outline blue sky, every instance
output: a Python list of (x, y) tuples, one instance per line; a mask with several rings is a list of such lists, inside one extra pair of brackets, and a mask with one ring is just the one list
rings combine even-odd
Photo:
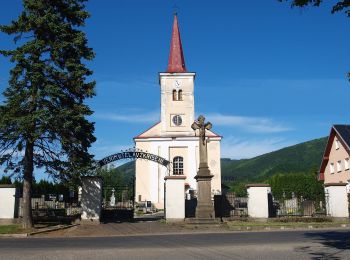
[[(287, 3), (280, 3), (276, 0), (233, 1), (229, 0), (214, 1), (184, 0), (173, 1), (157, 0), (148, 1), (136, 0), (91, 0), (86, 6), (91, 15), (84, 30), (89, 38), (89, 44), (96, 53), (96, 59), (88, 65), (94, 72), (97, 96), (87, 102), (96, 113), (91, 118), (96, 124), (96, 141), (91, 150), (97, 159), (133, 146), (133, 138), (159, 120), (160, 104), (160, 91), (158, 83), (158, 73), (166, 70), (169, 50), (174, 4), (178, 6), (180, 28), (187, 69), (196, 72), (195, 93), (196, 115), (203, 114), (213, 123), (215, 131), (224, 136), (222, 143), (222, 157), (238, 158), (248, 158), (284, 147), (328, 135), (331, 125), (335, 123), (349, 124), (349, 101), (350, 85), (346, 76), (350, 68), (348, 51), (350, 44), (350, 19), (343, 14), (330, 14), (329, 4), (319, 8), (291, 9)], [(21, 9), (21, 0), (3, 1), (0, 13), (0, 24), (6, 24), (18, 15)], [(6, 88), (10, 70), (12, 66), (6, 58), (0, 56), (0, 92)], [(5, 35), (0, 34), (0, 50), (14, 47), (11, 39)]]

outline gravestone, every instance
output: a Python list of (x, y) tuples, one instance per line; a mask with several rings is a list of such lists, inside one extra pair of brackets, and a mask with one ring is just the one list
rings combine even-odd
[(110, 198), (110, 206), (113, 207), (115, 206), (115, 191), (113, 187), (112, 192), (112, 194)]

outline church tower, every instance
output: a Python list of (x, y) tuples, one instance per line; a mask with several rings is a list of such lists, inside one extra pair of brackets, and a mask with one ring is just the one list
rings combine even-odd
[[(194, 178), (197, 172), (199, 163), (199, 150), (198, 146), (199, 140), (191, 126), (195, 119), (194, 94), (194, 82), (196, 74), (192, 72), (187, 71), (177, 15), (174, 16), (169, 55), (168, 64), (166, 72), (159, 73), (160, 95), (161, 102), (160, 115), (160, 121), (144, 132), (134, 138), (136, 148), (162, 157), (171, 162), (171, 166), (167, 168), (154, 162), (140, 159), (136, 160), (135, 167), (136, 182), (135, 183), (135, 201), (140, 202), (151, 201), (154, 206), (158, 208), (163, 208), (164, 204), (164, 177), (168, 175), (183, 175), (186, 177), (184, 190), (188, 193), (194, 194), (198, 186)], [(208, 159), (210, 171), (214, 176), (212, 180), (212, 195), (217, 194), (221, 192), (221, 178), (220, 147), (221, 137), (213, 132), (208, 130), (206, 134), (208, 141)]]
[(190, 127), (194, 120), (194, 85), (195, 73), (187, 72), (185, 64), (185, 60), (182, 45), (179, 28), (177, 15), (175, 13), (174, 18), (171, 41), (169, 58), (167, 71), (163, 73), (159, 73), (159, 79), (161, 90), (161, 111), (162, 133), (165, 135), (172, 135), (176, 134), (187, 135), (193, 135), (193, 131)]

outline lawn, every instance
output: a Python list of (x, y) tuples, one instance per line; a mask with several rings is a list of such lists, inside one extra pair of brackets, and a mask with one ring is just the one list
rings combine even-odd
[(15, 224), (11, 225), (0, 225), (0, 234), (5, 234), (22, 233), (23, 231), (23, 230), (20, 224)]

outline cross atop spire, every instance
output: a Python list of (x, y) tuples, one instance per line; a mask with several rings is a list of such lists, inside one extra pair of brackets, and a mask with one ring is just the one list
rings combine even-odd
[(185, 61), (183, 51), (180, 34), (177, 15), (175, 12), (174, 17), (172, 36), (171, 41), (169, 58), (167, 72), (172, 73), (179, 73), (186, 72)]

